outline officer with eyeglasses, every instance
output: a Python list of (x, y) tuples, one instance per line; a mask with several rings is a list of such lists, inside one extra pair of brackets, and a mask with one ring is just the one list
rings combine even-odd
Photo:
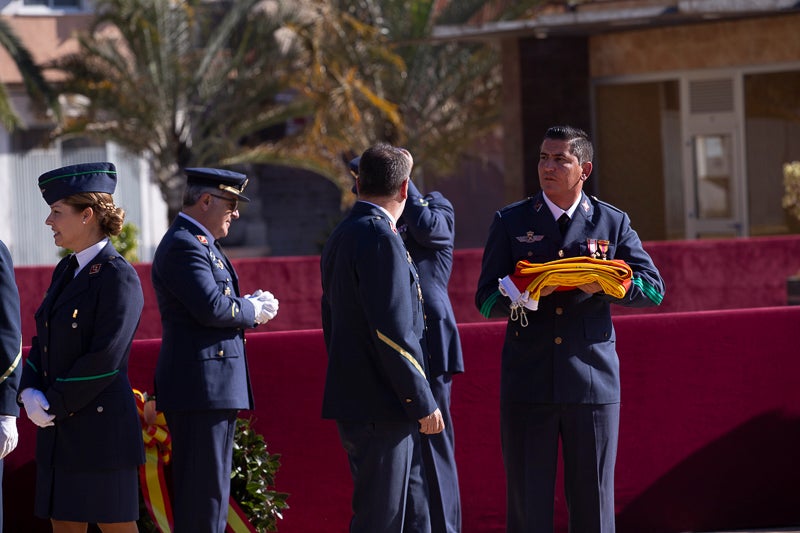
[(233, 442), (238, 410), (254, 408), (244, 343), (244, 330), (264, 324), (276, 316), (279, 302), (270, 292), (260, 289), (242, 297), (235, 270), (223, 253), (217, 241), (227, 235), (232, 222), (239, 218), (238, 203), (250, 201), (243, 193), (248, 181), (245, 174), (214, 168), (188, 168), (182, 209), (158, 246), (152, 264), (152, 280), (162, 320), (162, 343), (155, 375), (156, 408), (165, 414), (172, 441), (172, 462), (174, 533), (223, 533), (226, 527), (231, 475)]

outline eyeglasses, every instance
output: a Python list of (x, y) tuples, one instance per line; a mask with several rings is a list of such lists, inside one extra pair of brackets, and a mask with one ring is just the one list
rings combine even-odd
[(238, 200), (228, 197), (211, 193), (207, 193), (211, 196), (221, 199), (226, 200), (228, 207), (230, 211), (238, 211)]

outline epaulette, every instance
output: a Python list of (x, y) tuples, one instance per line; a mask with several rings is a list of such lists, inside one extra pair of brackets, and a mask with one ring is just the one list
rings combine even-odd
[(87, 265), (87, 268), (89, 276), (95, 276), (99, 274), (104, 263), (108, 263), (117, 268), (117, 264), (114, 260), (122, 257), (118, 254), (107, 254), (105, 257), (101, 258), (100, 262), (94, 262)]
[(603, 206), (620, 213), (624, 214), (623, 210), (611, 204), (598, 199), (596, 196), (592, 195), (588, 196), (596, 203)]
[(517, 208), (529, 202), (532, 202), (534, 197), (530, 196), (526, 198), (507, 205), (501, 208), (499, 211), (501, 214), (506, 212)]

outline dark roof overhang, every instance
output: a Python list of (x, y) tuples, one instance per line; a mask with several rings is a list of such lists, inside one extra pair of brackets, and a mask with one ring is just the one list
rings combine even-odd
[(543, 11), (529, 19), (492, 22), (475, 25), (436, 26), (431, 35), (433, 41), (488, 40), (528, 37), (546, 38), (552, 36), (583, 36), (602, 33), (676, 25), (692, 24), (713, 21), (771, 16), (800, 12), (800, 0), (685, 0), (657, 1), (615, 2), (587, 1), (565, 4), (558, 10)]

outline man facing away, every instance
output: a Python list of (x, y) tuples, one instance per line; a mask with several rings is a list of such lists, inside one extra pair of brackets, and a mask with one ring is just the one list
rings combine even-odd
[(424, 315), (418, 274), (397, 230), (396, 223), (406, 203), (411, 162), (405, 151), (381, 142), (369, 148), (361, 156), (357, 186), (359, 198), (349, 214), (334, 230), (324, 247), (321, 258), (322, 302), (322, 323), (328, 358), (322, 417), (336, 421), (342, 445), (347, 453), (354, 484), (350, 533), (430, 532), (431, 528), (419, 434), (435, 434), (444, 430), (444, 423), (427, 379), (428, 368), (422, 346)]
[[(442, 413), (446, 430), (437, 434), (423, 436), (423, 459), (428, 483), (432, 533), (457, 533), (461, 531), (461, 515), (460, 494), (455, 456), (455, 436), (450, 414), (451, 394), (453, 375), (464, 371), (463, 357), (457, 324), (448, 293), (448, 285), (452, 270), (455, 232), (455, 213), (452, 203), (437, 190), (423, 195), (409, 178), (407, 200), (397, 228), (419, 272), (426, 326), (425, 343), (428, 352), (429, 380), (434, 397)], [(357, 178), (360, 157), (349, 162), (350, 172)], [(406, 152), (413, 162), (411, 153)]]

